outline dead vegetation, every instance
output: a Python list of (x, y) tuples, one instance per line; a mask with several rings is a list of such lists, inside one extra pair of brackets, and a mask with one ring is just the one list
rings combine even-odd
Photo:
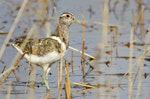
[[(113, 0), (104, 0), (98, 9), (101, 10), (102, 22), (96, 21), (90, 21), (85, 19), (85, 14), (83, 11), (81, 17), (83, 18), (80, 20), (83, 24), (81, 31), (81, 48), (80, 50), (70, 46), (68, 47), (71, 49), (72, 53), (69, 58), (65, 57), (66, 58), (60, 60), (58, 68), (58, 74), (57, 91), (57, 96), (56, 98), (60, 99), (64, 97), (67, 99), (70, 99), (77, 94), (82, 94), (85, 99), (86, 99), (86, 93), (90, 92), (94, 94), (95, 98), (103, 97), (103, 99), (112, 98), (112, 97), (119, 98), (120, 94), (119, 91), (124, 80), (128, 79), (127, 85), (128, 99), (132, 99), (134, 95), (138, 99), (141, 93), (142, 84), (143, 76), (149, 76), (149, 73), (144, 73), (143, 69), (145, 65), (145, 60), (149, 61), (149, 58), (145, 57), (148, 55), (150, 49), (149, 44), (149, 27), (146, 27), (145, 13), (149, 13), (149, 6), (142, 0), (136, 0), (131, 2), (128, 0)], [(9, 67), (2, 58), (5, 56), (5, 52), (8, 46), (7, 45), (12, 37), (15, 30), (20, 24), (19, 22), (21, 21), (21, 27), (23, 27), (23, 31), (19, 32), (17, 36), (26, 35), (28, 38), (35, 37), (35, 39), (40, 37), (40, 30), (45, 31), (43, 35), (47, 36), (47, 37), (51, 35), (51, 30), (50, 28), (53, 23), (53, 20), (57, 22), (57, 18), (52, 17), (58, 12), (57, 4), (58, 0), (25, 0), (21, 3), (19, 3), (9, 0), (4, 1), (0, 2), (6, 5), (10, 8), (10, 4), (14, 6), (15, 10), (17, 13), (11, 26), (8, 32), (0, 31), (0, 37), (4, 35), (6, 36), (2, 45), (1, 44), (0, 57), (1, 66), (0, 83), (1, 89), (3, 89), (3, 85), (7, 82), (9, 82), (7, 90), (5, 93), (8, 99), (10, 99), (12, 92), (12, 87), (13, 81), (7, 81), (7, 80), (12, 72), (14, 79), (15, 80), (19, 81), (18, 76), (15, 71), (20, 67), (18, 66), (23, 57), (24, 56), (17, 53), (16, 56), (9, 62), (11, 62)], [(128, 9), (132, 14), (130, 25), (127, 30), (131, 33), (127, 33), (129, 38), (128, 42), (122, 42), (120, 39), (121, 36), (126, 34), (120, 33), (120, 30), (127, 27), (122, 24), (121, 25), (115, 24), (110, 24), (109, 21), (111, 19), (110, 14), (114, 15), (116, 19), (123, 21)], [(96, 47), (93, 51), (96, 55), (91, 55), (90, 53), (86, 53), (86, 41), (89, 40), (85, 38), (86, 32), (87, 27), (90, 31), (88, 32), (94, 32), (101, 33), (101, 36), (99, 42), (97, 42)], [(115, 68), (114, 64), (117, 64), (117, 59), (124, 59), (128, 61), (128, 69), (123, 73), (116, 73), (114, 74), (109, 71), (110, 73), (106, 74), (105, 71), (106, 68)], [(30, 91), (29, 98), (33, 99), (35, 92), (35, 82), (30, 82), (29, 87)], [(81, 71), (79, 75), (80, 81), (75, 82), (70, 79), (70, 75), (73, 75), (75, 71)], [(77, 52), (80, 56), (80, 66), (75, 66), (74, 59)], [(53, 97), (52, 90), (45, 92), (44, 99), (52, 99)], [(96, 14), (93, 9), (93, 5), (89, 5), (88, 11), (90, 14), (90, 19)], [(119, 49), (120, 45), (127, 49), (128, 54), (121, 56), (120, 53), (124, 53)], [(119, 80), (115, 81), (110, 77), (104, 78), (108, 75), (114, 75), (120, 77)], [(137, 5), (136, 10), (131, 8), (130, 11), (127, 6), (131, 3)], [(14, 16), (14, 9), (10, 9), (9, 16)], [(118, 5), (122, 9), (120, 14), (118, 14)], [(87, 82), (88, 77), (92, 78), (92, 82)], [(34, 77), (29, 75), (31, 79), (35, 80), (36, 76)], [(102, 28), (96, 30), (95, 25)], [(137, 88), (136, 92), (132, 93), (134, 88)], [(135, 50), (136, 51), (141, 54), (134, 54)], [(28, 63), (28, 67), (30, 67), (30, 63)], [(25, 18), (26, 22), (22, 21)], [(90, 26), (87, 24), (93, 24)], [(106, 96), (102, 96), (106, 93)], [(136, 86), (134, 85), (137, 81)], [(26, 93), (26, 87), (25, 89)]]

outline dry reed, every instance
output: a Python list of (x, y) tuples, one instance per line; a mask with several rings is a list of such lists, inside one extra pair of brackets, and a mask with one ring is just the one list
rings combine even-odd
[[(102, 4), (102, 11), (101, 9), (102, 13), (102, 19), (103, 17), (102, 21), (103, 19), (102, 31), (102, 35), (100, 43), (101, 42), (100, 44), (99, 42), (99, 49), (98, 47), (99, 53), (98, 57), (100, 57), (97, 59), (101, 60), (104, 56), (105, 49), (105, 45), (107, 45), (108, 41), (107, 37), (108, 39), (108, 24), (109, 14), (108, 10), (109, 12), (109, 8), (108, 4), (109, 0), (105, 0)], [(104, 88), (99, 88), (96, 96), (98, 96), (94, 98), (97, 98), (98, 99), (99, 96), (100, 97), (102, 95), (104, 90), (102, 89)], [(103, 83), (104, 80), (105, 82), (105, 78), (99, 78), (98, 76), (98, 83)], [(98, 70), (103, 70), (103, 68), (99, 66), (98, 65)]]
[(10, 98), (11, 96), (12, 84), (14, 82), (10, 81), (9, 84), (7, 92), (7, 96), (6, 99), (12, 99)]
[(68, 62), (65, 62), (66, 66), (65, 64), (65, 87), (66, 99), (71, 99), (71, 89), (70, 80), (68, 68), (69, 65)]
[[(83, 61), (84, 55), (85, 43), (84, 30), (84, 26), (82, 26), (82, 47), (81, 60), (82, 73), (83, 76), (85, 72), (84, 69), (85, 65), (84, 67), (84, 59)], [(84, 25), (84, 13), (82, 13), (82, 22)], [(83, 58), (82, 59), (82, 57), (83, 57)]]
[[(129, 47), (129, 56), (123, 57), (119, 56), (118, 52), (119, 40), (118, 42), (119, 35), (118, 30), (124, 28), (124, 26), (120, 25), (113, 24), (109, 24), (110, 4), (113, 0), (105, 0), (102, 4), (102, 14), (103, 22), (93, 21), (88, 21), (84, 20), (84, 13), (82, 13), (82, 18), (81, 23), (89, 23), (102, 26), (102, 36), (101, 41), (97, 43), (98, 47), (95, 57), (89, 54), (90, 53), (85, 53), (85, 44), (86, 40), (84, 36), (85, 36), (85, 29), (83, 24), (82, 27), (82, 49), (81, 51), (73, 47), (69, 46), (72, 51), (71, 59), (65, 61), (65, 65), (63, 63), (63, 58), (61, 58), (60, 63), (58, 69), (58, 82), (57, 91), (58, 95), (57, 98), (60, 99), (63, 97), (61, 95), (63, 91), (62, 84), (63, 82), (65, 86), (65, 95), (66, 99), (71, 99), (72, 94), (72, 89), (71, 85), (76, 85), (81, 87), (78, 93), (85, 93), (92, 89), (96, 89), (95, 98), (99, 99), (107, 89), (107, 96), (103, 97), (107, 99), (111, 99), (113, 94), (115, 98), (119, 97), (120, 93), (119, 91), (124, 79), (128, 77), (128, 86), (127, 90), (128, 94), (128, 99), (132, 99), (134, 94), (134, 89), (133, 88), (137, 88), (136, 93), (136, 99), (138, 99), (141, 93), (142, 85), (143, 68), (144, 64), (144, 60), (146, 56), (150, 50), (149, 43), (149, 36), (144, 44), (146, 45), (144, 49), (140, 55), (134, 56), (133, 54), (136, 42), (135, 38), (135, 33), (139, 31), (141, 36), (140, 39), (143, 39), (145, 35), (145, 16), (144, 9), (145, 5), (143, 5), (143, 0), (137, 0), (134, 2), (138, 5), (137, 8), (137, 13), (132, 10), (132, 24), (130, 28), (130, 38), (129, 42), (123, 45)], [(13, 34), (14, 31), (25, 10), (26, 12), (25, 14), (27, 18), (31, 28), (23, 45), (21, 48), (23, 48), (26, 43), (27, 39), (31, 37), (33, 33), (41, 27), (45, 26), (46, 37), (49, 37), (51, 32), (50, 27), (51, 23), (47, 21), (54, 19), (50, 17), (49, 9), (50, 4), (55, 1), (43, 0), (38, 0), (37, 4), (38, 6), (36, 10), (31, 14), (36, 14), (37, 21), (33, 26), (30, 18), (31, 17), (30, 12), (30, 6), (34, 1), (29, 2), (28, 0), (24, 0), (24, 1), (20, 7), (19, 11), (10, 29), (9, 33), (0, 30), (0, 35), (7, 35), (7, 36), (1, 48), (0, 53), (0, 60), (4, 53), (8, 43)], [(116, 58), (123, 58), (129, 60), (128, 68), (118, 81), (116, 87), (110, 78), (108, 81), (105, 77), (104, 73), (100, 73), (100, 76), (95, 74), (94, 76), (97, 81), (96, 84), (91, 83), (87, 83), (84, 79), (94, 70), (105, 71), (101, 64), (105, 64), (109, 67), (114, 65), (113, 62), (114, 62), (113, 57), (114, 53), (113, 51), (115, 45), (115, 52)], [(14, 73), (15, 78), (17, 79), (16, 75), (14, 71), (18, 68), (18, 64), (24, 55), (17, 53), (12, 62), (9, 69), (5, 70), (6, 66), (5, 65), (0, 76), (1, 79), (0, 84), (1, 86), (6, 81), (10, 74), (10, 73)], [(123, 1), (116, 0), (113, 4), (112, 12), (117, 19), (119, 19), (116, 9), (120, 2), (124, 3), (122, 11), (122, 19), (123, 19), (127, 6), (129, 4), (129, 0)], [(34, 98), (35, 89), (33, 88), (35, 87), (36, 71), (31, 73), (35, 74), (30, 76), (30, 91), (29, 98), (32, 99)], [(78, 70), (82, 71), (81, 77), (82, 82), (72, 82), (70, 79), (70, 73), (73, 73)], [(80, 53), (81, 61), (81, 67), (74, 67), (74, 58), (75, 56), (74, 51)], [(111, 40), (111, 48), (106, 53), (106, 45), (108, 45), (109, 30), (113, 32)], [(10, 81), (8, 86), (7, 95), (7, 99), (11, 99), (11, 93), (12, 81)], [(101, 59), (105, 57), (105, 53), (109, 54), (112, 61), (101, 62)], [(45, 93), (44, 99), (52, 99), (50, 90)], [(64, 65), (65, 77), (65, 81), (63, 81), (63, 65)], [(87, 57), (97, 62), (93, 63), (85, 58)], [(92, 6), (89, 7), (91, 13), (93, 13)], [(89, 70), (85, 71), (87, 65), (89, 66)], [(137, 86), (135, 87), (135, 82), (137, 79)], [(104, 83), (105, 80), (105, 86), (102, 86), (101, 83)], [(72, 67), (70, 70), (70, 64)], [(55, 11), (53, 13), (57, 10), (54, 7)], [(135, 68), (136, 72), (133, 71)], [(149, 34), (149, 30), (147, 34)], [(92, 17), (92, 15), (89, 16)], [(84, 97), (85, 99), (86, 95)], [(112, 88), (117, 88), (115, 89)]]

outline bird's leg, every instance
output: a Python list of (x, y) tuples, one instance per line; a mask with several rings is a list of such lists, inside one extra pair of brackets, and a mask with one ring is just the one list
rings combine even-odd
[(44, 69), (44, 73), (43, 73), (42, 77), (46, 86), (49, 91), (50, 87), (49, 89), (48, 78), (48, 74), (51, 68), (48, 66), (50, 65), (46, 66), (42, 69)]
[(51, 68), (49, 66), (46, 72), (46, 77), (48, 80), (48, 75)]
[(50, 89), (48, 83), (48, 78), (46, 77), (46, 73), (44, 72), (42, 76), (42, 77), (47, 88), (48, 89)]

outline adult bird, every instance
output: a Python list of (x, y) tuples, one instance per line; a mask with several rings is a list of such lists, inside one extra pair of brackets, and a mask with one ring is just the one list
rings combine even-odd
[(37, 39), (30, 39), (26, 40), (26, 42), (23, 48), (21, 48), (25, 41), (25, 37), (19, 37), (15, 39), (12, 43), (12, 46), (26, 58), (31, 64), (34, 64), (41, 67), (43, 69), (43, 73), (42, 77), (47, 88), (47, 89), (51, 89), (49, 88), (48, 79), (48, 74), (50, 70), (52, 64), (59, 60), (64, 56), (67, 49), (68, 49), (69, 43), (69, 28), (72, 23), (78, 23), (78, 22), (73, 14), (68, 12), (65, 12), (61, 14), (59, 20), (57, 27), (53, 35), (49, 37), (45, 38)]

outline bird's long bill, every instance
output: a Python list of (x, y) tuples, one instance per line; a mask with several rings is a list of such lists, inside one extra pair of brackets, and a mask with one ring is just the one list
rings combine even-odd
[(74, 22), (75, 23), (79, 24), (87, 28), (88, 28), (88, 25), (83, 22), (85, 21), (75, 19)]

